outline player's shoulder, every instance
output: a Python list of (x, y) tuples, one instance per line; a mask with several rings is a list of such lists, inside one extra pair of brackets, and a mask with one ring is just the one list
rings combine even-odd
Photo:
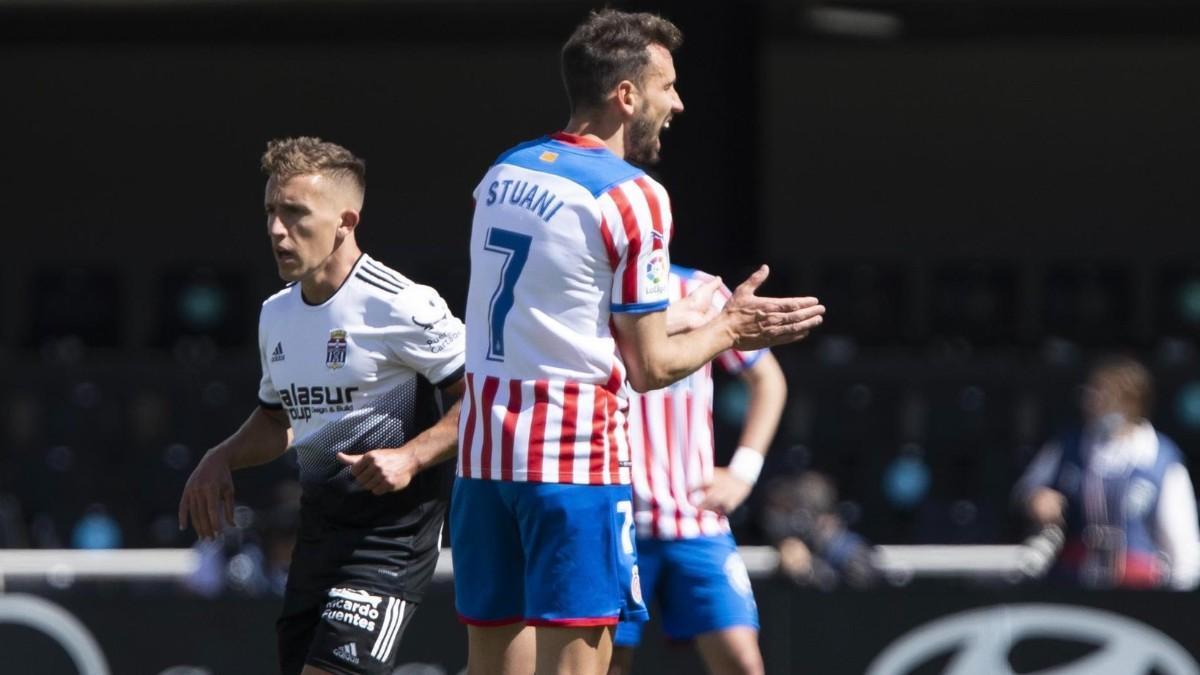
[(445, 308), (446, 304), (437, 290), (431, 286), (416, 282), (398, 271), (364, 254), (363, 258), (353, 272), (349, 282), (354, 284), (359, 293), (383, 301), (379, 308), (387, 307), (385, 313), (395, 316), (403, 315), (406, 317), (412, 315), (423, 316)]
[(291, 282), (264, 300), (262, 304), (262, 313), (264, 316), (272, 312), (278, 311), (288, 303), (293, 293), (298, 292), (298, 282)]
[(352, 285), (357, 292), (383, 300), (390, 304), (403, 302), (411, 290), (419, 285), (403, 274), (364, 253), (353, 269), (347, 283)]
[(546, 136), (520, 144), (506, 151), (499, 156), (494, 165), (507, 165), (556, 176), (581, 187), (595, 198), (620, 185), (647, 176), (643, 170), (618, 157), (601, 144), (589, 141), (580, 137), (560, 133), (552, 136)]

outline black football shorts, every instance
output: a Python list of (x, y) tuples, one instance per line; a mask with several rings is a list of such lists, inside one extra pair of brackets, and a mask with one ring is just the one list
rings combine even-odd
[(306, 663), (334, 673), (350, 675), (392, 673), (403, 633), (415, 612), (436, 565), (445, 506), (442, 501), (422, 504), (413, 522), (397, 525), (378, 525), (361, 529), (331, 528), (314, 519), (301, 524), (286, 587), (283, 611), (276, 625), (281, 672), (285, 675), (299, 675)]

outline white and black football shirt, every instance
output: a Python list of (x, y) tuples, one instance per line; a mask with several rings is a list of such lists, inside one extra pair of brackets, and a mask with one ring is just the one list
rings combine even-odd
[(461, 377), (464, 363), (464, 326), (432, 287), (419, 285), (363, 253), (341, 287), (324, 304), (310, 305), (303, 297), (299, 283), (290, 285), (265, 301), (260, 315), (259, 340), (262, 374), (258, 397), (263, 407), (286, 410), (293, 430), (293, 440), (306, 497), (322, 496), (335, 511), (344, 500), (336, 496), (363, 492), (336, 456), (338, 452), (358, 454), (375, 449), (401, 446), (437, 421), (441, 413), (434, 401), (433, 385), (449, 385)]

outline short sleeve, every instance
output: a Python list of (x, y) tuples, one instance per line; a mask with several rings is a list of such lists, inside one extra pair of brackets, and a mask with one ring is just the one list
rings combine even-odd
[(417, 372), (436, 385), (449, 385), (461, 377), (465, 361), (465, 332), (463, 323), (451, 313), (443, 298), (432, 287), (415, 285), (403, 291), (393, 306), (392, 322), (386, 334), (386, 344), (392, 356)]
[[(260, 315), (259, 330), (259, 345), (261, 376), (257, 397), (260, 405), (265, 408), (273, 410), (283, 409), (282, 402), (270, 376), (269, 364), (271, 355), (274, 348), (269, 346), (263, 320)], [(282, 347), (278, 346), (281, 354)]]
[(666, 308), (669, 300), (668, 279), (670, 265), (667, 243), (671, 227), (670, 207), (665, 189), (646, 176), (641, 176), (610, 189), (600, 197), (601, 228), (613, 273), (610, 310), (619, 313), (660, 311)]
[[(730, 349), (718, 355), (716, 360), (723, 370), (733, 375), (740, 373), (751, 367), (770, 350), (764, 349), (749, 351), (742, 351)], [(713, 294), (712, 303), (714, 308), (718, 310), (722, 309), (732, 295), (731, 291), (723, 285)]]

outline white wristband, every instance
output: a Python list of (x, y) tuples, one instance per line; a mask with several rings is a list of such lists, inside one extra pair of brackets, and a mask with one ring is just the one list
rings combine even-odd
[(750, 485), (754, 485), (759, 477), (764, 461), (764, 455), (756, 450), (746, 446), (740, 446), (735, 452), (728, 467), (729, 472), (738, 479)]

